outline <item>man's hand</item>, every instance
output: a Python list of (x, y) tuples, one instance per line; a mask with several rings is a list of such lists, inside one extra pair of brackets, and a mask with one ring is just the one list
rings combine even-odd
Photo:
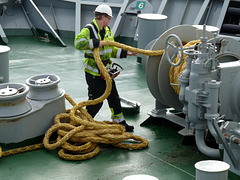
[(102, 41), (99, 42), (99, 47), (102, 48), (100, 47), (104, 46), (104, 42)]
[(137, 54), (138, 53), (134, 52), (127, 51), (127, 55), (130, 56), (136, 56)]

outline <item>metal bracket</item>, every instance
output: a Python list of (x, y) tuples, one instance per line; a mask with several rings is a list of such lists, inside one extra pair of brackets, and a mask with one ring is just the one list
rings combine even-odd
[(239, 169), (238, 165), (237, 160), (234, 155), (230, 148), (229, 148), (228, 144), (221, 131), (215, 119), (212, 119), (212, 124), (214, 128), (222, 143), (224, 147), (224, 148), (229, 156), (230, 159), (234, 167), (234, 168), (239, 170)]

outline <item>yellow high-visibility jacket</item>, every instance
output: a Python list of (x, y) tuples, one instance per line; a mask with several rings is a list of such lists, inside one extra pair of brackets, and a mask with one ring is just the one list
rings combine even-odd
[[(102, 31), (101, 32), (95, 20), (95, 18), (91, 24), (87, 24), (75, 38), (74, 45), (75, 43), (75, 48), (79, 50), (84, 50), (85, 54), (84, 63), (84, 71), (91, 74), (95, 76), (100, 76), (101, 74), (100, 70), (98, 68), (93, 56), (93, 49), (97, 47), (99, 47), (99, 42), (102, 40), (109, 40), (114, 41), (114, 37), (110, 27), (104, 27)], [(112, 63), (111, 59), (109, 58), (126, 58), (127, 54), (127, 51), (120, 48), (104, 45), (106, 46), (101, 47), (100, 50), (99, 54), (102, 61), (105, 66), (106, 66)]]

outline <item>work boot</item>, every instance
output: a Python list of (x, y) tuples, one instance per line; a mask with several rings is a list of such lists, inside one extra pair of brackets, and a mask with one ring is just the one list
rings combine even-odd
[(121, 122), (118, 123), (123, 126), (124, 126), (127, 132), (133, 132), (134, 126), (131, 126), (127, 124), (125, 120)]

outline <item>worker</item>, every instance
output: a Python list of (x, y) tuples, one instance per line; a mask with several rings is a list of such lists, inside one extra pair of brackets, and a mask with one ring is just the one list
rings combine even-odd
[[(105, 4), (101, 4), (94, 10), (95, 17), (91, 23), (86, 25), (81, 31), (75, 38), (75, 48), (79, 50), (84, 50), (84, 68), (86, 81), (88, 85), (88, 92), (89, 100), (93, 100), (101, 96), (105, 92), (106, 86), (105, 78), (102, 77), (99, 69), (94, 59), (93, 49), (99, 47), (100, 49), (100, 57), (104, 65), (108, 66), (112, 64), (111, 58), (125, 58), (129, 55), (137, 55), (135, 53), (128, 51), (112, 46), (104, 45), (103, 40), (107, 40), (114, 41), (114, 37), (112, 32), (109, 26), (112, 17), (112, 11), (111, 7)], [(114, 79), (112, 81), (112, 88), (111, 93), (107, 99), (109, 107), (111, 111), (111, 117), (113, 121), (118, 123), (124, 126), (128, 132), (133, 132), (134, 127), (127, 124), (123, 115), (119, 96)], [(91, 105), (86, 107), (86, 109), (90, 115), (94, 118), (104, 103), (102, 102), (95, 105)]]

